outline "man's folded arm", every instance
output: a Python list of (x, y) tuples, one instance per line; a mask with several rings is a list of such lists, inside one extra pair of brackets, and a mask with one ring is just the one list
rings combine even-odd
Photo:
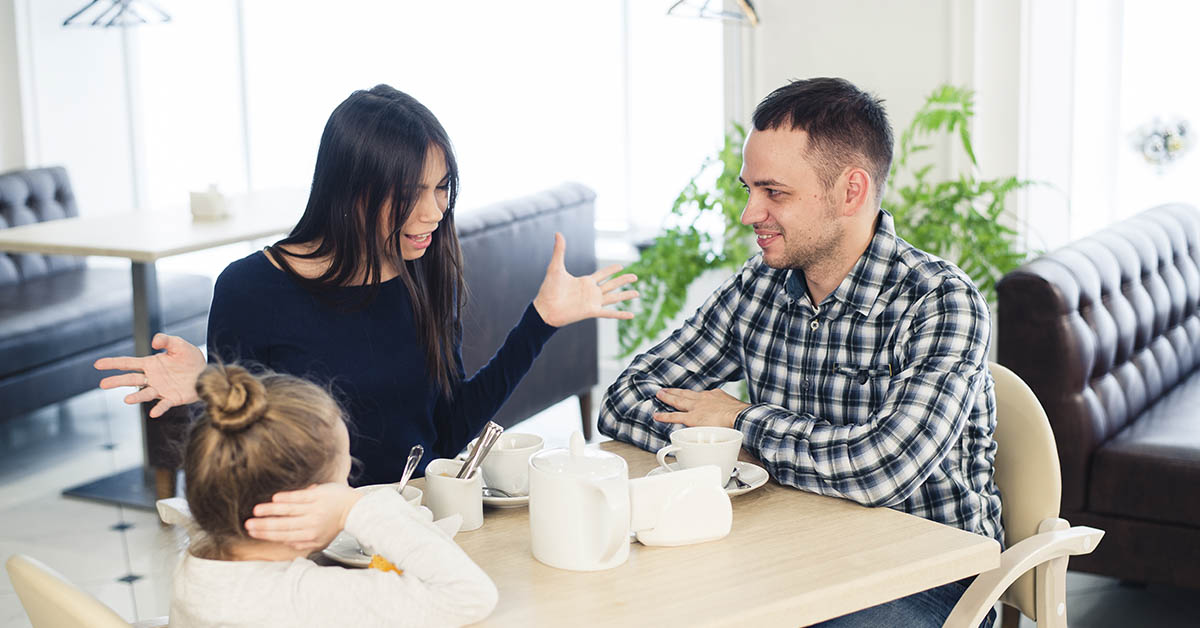
[(714, 388), (726, 382), (739, 379), (742, 374), (739, 351), (733, 339), (734, 313), (740, 286), (740, 273), (731, 277), (677, 330), (666, 339), (634, 360), (607, 390), (600, 409), (599, 428), (601, 433), (620, 441), (628, 442), (646, 450), (655, 450), (667, 444), (674, 425), (653, 420), (654, 412), (669, 412), (675, 410), (654, 397), (662, 387), (702, 391)]

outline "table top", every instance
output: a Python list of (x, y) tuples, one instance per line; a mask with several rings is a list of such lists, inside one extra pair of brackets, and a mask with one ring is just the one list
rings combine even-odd
[(89, 255), (121, 257), (137, 262), (153, 262), (161, 258), (288, 232), (298, 221), (307, 203), (308, 191), (301, 189), (279, 189), (259, 191), (231, 198), (233, 216), (218, 220), (194, 221), (188, 209), (135, 212), (68, 218), (9, 228), (0, 230), (0, 251), (71, 255)]
[[(647, 547), (633, 541), (628, 561), (622, 566), (599, 572), (571, 572), (546, 566), (532, 557), (527, 509), (486, 509), (483, 528), (458, 534), (454, 539), (499, 587), (499, 604), (483, 626), (624, 625), (634, 619), (641, 625), (718, 625), (793, 626), (807, 625), (981, 573), (1000, 565), (1000, 546), (993, 540), (887, 508), (868, 508), (846, 501), (784, 487), (772, 480), (759, 489), (733, 498), (733, 530), (722, 540), (681, 547)], [(642, 477), (657, 465), (653, 455), (630, 445), (609, 441), (599, 446), (627, 459), (631, 478)]]

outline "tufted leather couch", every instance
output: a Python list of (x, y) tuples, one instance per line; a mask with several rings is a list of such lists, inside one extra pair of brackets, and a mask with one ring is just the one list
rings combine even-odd
[(1151, 581), (1200, 588), (1200, 370), (1200, 212), (1187, 205), (1159, 206), (1028, 263), (1006, 275), (998, 284), (998, 359), (1028, 383), (1048, 413), (1057, 441), (1062, 473), (1062, 516), (1073, 523), (1105, 529), (1105, 541), (1093, 554), (1071, 558), (1070, 568), (1137, 581)]
[[(132, 355), (132, 286), (129, 268), (90, 267), (82, 257), (0, 253), (0, 421), (11, 418), (96, 388), (98, 376), (91, 363), (101, 356)], [(79, 215), (77, 205), (65, 168), (53, 167), (0, 173), (0, 229)], [(159, 273), (165, 332), (182, 336), (199, 345), (204, 342), (208, 307), (211, 300), (211, 281), (201, 276)]]
[[(464, 261), (467, 301), (464, 315), (463, 362), (468, 375), (484, 365), (503, 342), (539, 289), (553, 249), (555, 231), (562, 233), (566, 240), (566, 268), (575, 276), (596, 271), (594, 216), (595, 193), (581, 184), (566, 183), (546, 191), (476, 209), (462, 210), (456, 218)], [(598, 383), (598, 345), (596, 320), (586, 320), (557, 330), (523, 380), (493, 420), (507, 427), (571, 396), (579, 396), (585, 437), (591, 437), (592, 388)]]

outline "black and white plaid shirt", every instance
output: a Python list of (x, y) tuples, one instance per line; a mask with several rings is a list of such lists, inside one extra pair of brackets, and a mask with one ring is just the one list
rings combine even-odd
[(986, 366), (990, 326), (987, 305), (968, 277), (955, 267), (897, 238), (890, 213), (883, 211), (868, 249), (840, 285), (817, 307), (812, 306), (801, 272), (769, 268), (757, 254), (725, 282), (681, 328), (648, 352), (638, 356), (607, 391), (600, 414), (600, 432), (652, 451), (666, 444), (677, 425), (654, 421), (652, 413), (674, 410), (654, 398), (663, 386), (704, 391), (744, 377), (752, 405), (738, 415), (734, 426), (744, 434), (744, 446), (759, 457), (779, 483), (872, 506), (884, 506), (1001, 540), (1000, 499), (993, 477), (995, 410), (993, 383)]

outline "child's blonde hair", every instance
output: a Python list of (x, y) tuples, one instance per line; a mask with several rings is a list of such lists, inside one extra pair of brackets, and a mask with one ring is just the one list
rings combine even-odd
[(204, 414), (191, 426), (184, 457), (186, 497), (194, 519), (203, 533), (193, 538), (192, 553), (203, 558), (230, 559), (230, 544), (249, 538), (243, 526), (257, 504), (271, 501), (273, 494), (329, 481), (338, 459), (335, 425), (342, 420), (342, 412), (332, 397), (320, 387), (297, 377), (267, 372), (256, 375), (237, 365), (211, 365), (200, 375), (195, 388), (205, 406)]

